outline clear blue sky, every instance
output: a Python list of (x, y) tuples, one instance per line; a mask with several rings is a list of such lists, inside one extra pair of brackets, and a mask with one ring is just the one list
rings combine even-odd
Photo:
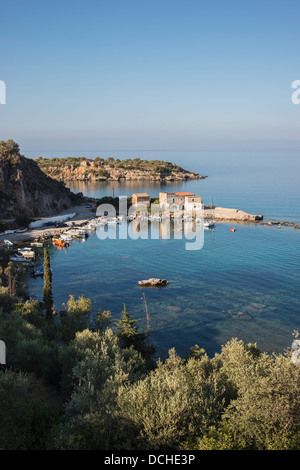
[(300, 107), (291, 103), (291, 82), (300, 79), (300, 0), (203, 1), (199, 0), (59, 0), (11, 0), (0, 2), (1, 42), (0, 80), (5, 81), (7, 89), (7, 105), (0, 105), (0, 139), (14, 138), (25, 154), (32, 151), (113, 150), (165, 149), (188, 150), (247, 150), (300, 149)]

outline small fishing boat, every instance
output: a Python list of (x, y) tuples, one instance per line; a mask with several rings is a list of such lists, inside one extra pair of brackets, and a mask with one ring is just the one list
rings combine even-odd
[(119, 224), (119, 222), (118, 218), (107, 218), (106, 220), (107, 224)]
[(212, 221), (204, 221), (203, 225), (205, 229), (206, 228), (209, 229), (215, 227), (215, 223)]
[(72, 241), (72, 236), (68, 234), (62, 234), (60, 238), (64, 241), (66, 242), (67, 241)]
[(215, 221), (214, 207), (215, 207), (212, 201), (212, 195), (210, 198), (210, 202), (211, 214), (209, 220), (204, 221), (204, 228), (209, 229), (214, 228), (215, 226), (215, 224), (214, 219)]
[(4, 239), (4, 243), (8, 246), (13, 246), (13, 243), (10, 241), (6, 239), (5, 241)]
[(232, 227), (230, 228), (231, 232), (235, 232), (236, 231), (235, 227)]
[(10, 261), (17, 262), (25, 262), (27, 261), (25, 257), (21, 256), (16, 254), (16, 255), (10, 257)]
[(41, 268), (38, 270), (34, 270), (32, 271), (32, 275), (35, 277), (39, 277), (44, 275), (44, 270), (45, 269)]
[(52, 241), (54, 246), (64, 248), (62, 247), (69, 246), (69, 242), (63, 240), (59, 238), (53, 238)]
[(62, 239), (58, 238), (53, 238), (52, 240), (54, 244), (63, 245), (64, 243), (64, 241)]
[(18, 248), (18, 252), (22, 254), (24, 256), (30, 257), (34, 257), (35, 255), (34, 249), (33, 251), (32, 249), (25, 247), (27, 248)]
[(10, 259), (12, 257), (23, 258), (23, 255), (21, 254), (15, 253), (17, 254), (14, 254), (10, 255)]

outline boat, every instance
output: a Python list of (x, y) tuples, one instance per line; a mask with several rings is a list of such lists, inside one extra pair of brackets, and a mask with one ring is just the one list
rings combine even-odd
[(14, 255), (10, 257), (10, 261), (17, 262), (25, 262), (27, 261), (25, 257), (21, 256), (16, 254), (17, 255)]
[(68, 242), (63, 240), (59, 238), (53, 238), (52, 241), (53, 241), (53, 245), (57, 246), (58, 247), (62, 247), (69, 246), (69, 243)]
[(65, 235), (78, 238), (81, 238), (81, 236), (85, 235), (86, 231), (87, 230), (81, 229), (72, 229), (65, 232), (64, 233)]
[(211, 221), (204, 221), (203, 226), (204, 224), (204, 228), (211, 228), (215, 227), (215, 223), (214, 222), (210, 220)]
[(33, 270), (32, 273), (33, 276), (36, 277), (43, 276), (44, 274), (44, 269), (42, 268), (38, 270)]
[(27, 228), (23, 229), (18, 229), (14, 231), (17, 233), (23, 233), (27, 231)]
[(22, 253), (23, 256), (34, 257), (35, 255), (35, 254), (34, 250), (33, 250), (29, 248), (25, 247), (26, 248), (18, 248), (18, 252), (21, 253)]
[(13, 243), (10, 241), (6, 239), (5, 241), (4, 239), (4, 243), (8, 246), (13, 246)]
[(237, 230), (233, 227), (230, 228), (231, 232), (235, 232)]
[(41, 242), (33, 242), (32, 241), (31, 246), (39, 247), (43, 247), (43, 243)]
[(64, 241), (67, 242), (65, 241), (70, 241), (72, 240), (72, 236), (68, 234), (62, 234), (60, 238)]
[(204, 228), (209, 229), (210, 229), (215, 227), (214, 214), (214, 207), (212, 201), (212, 196), (211, 199), (211, 204), (210, 206), (212, 211), (211, 215), (211, 219), (204, 221)]
[(118, 218), (107, 218), (106, 220), (107, 224), (119, 224), (119, 222)]
[(17, 253), (15, 254), (10, 255), (10, 258), (13, 257), (23, 258), (23, 255)]

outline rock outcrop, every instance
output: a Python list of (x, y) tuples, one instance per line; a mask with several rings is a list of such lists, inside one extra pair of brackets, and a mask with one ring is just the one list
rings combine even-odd
[(139, 281), (138, 283), (140, 287), (162, 287), (167, 285), (168, 283), (168, 281), (166, 279), (150, 278), (151, 279)]
[(19, 215), (30, 217), (37, 217), (53, 215), (67, 209), (73, 205), (77, 198), (64, 184), (54, 180), (44, 174), (33, 160), (26, 158), (20, 154), (19, 147), (12, 139), (5, 142), (0, 140), (0, 219), (7, 219), (14, 218)]

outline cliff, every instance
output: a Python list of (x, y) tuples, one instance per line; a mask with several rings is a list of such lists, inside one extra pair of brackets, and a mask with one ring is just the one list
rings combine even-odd
[(169, 162), (141, 160), (140, 158), (122, 160), (111, 158), (105, 160), (101, 158), (89, 159), (83, 157), (79, 158), (54, 158), (50, 159), (39, 157), (36, 161), (42, 171), (49, 176), (60, 181), (143, 181), (181, 181), (206, 178), (197, 173), (185, 170), (177, 165)]
[(75, 195), (61, 183), (45, 175), (40, 169), (35, 161), (26, 158), (20, 154), (19, 147), (12, 139), (5, 142), (0, 140), (0, 219), (5, 219), (14, 218), (19, 215), (30, 217), (36, 217), (52, 215), (71, 207), (76, 199)]

